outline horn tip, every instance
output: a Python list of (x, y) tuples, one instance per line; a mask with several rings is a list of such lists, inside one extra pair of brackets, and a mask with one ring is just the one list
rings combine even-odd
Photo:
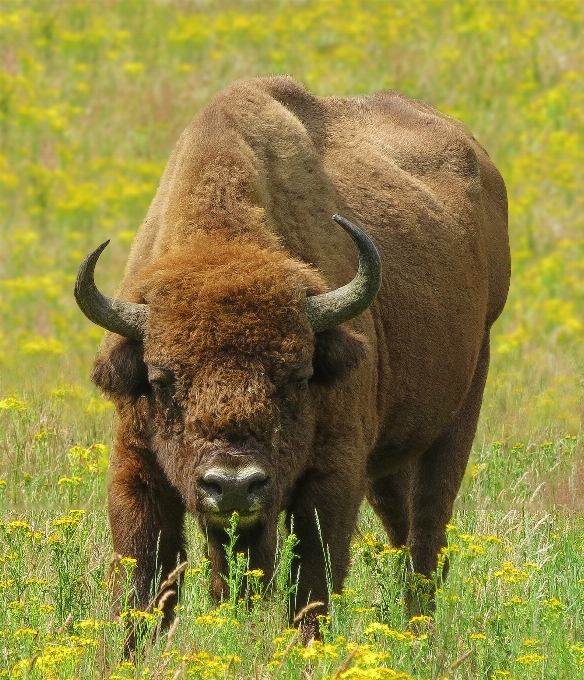
[(333, 214), (332, 219), (336, 222), (346, 231), (350, 233), (355, 231), (355, 229), (360, 229), (346, 218), (338, 214)]

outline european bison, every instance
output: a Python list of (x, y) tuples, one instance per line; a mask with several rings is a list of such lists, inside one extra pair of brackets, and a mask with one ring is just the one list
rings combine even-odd
[[(93, 284), (93, 269), (104, 245), (85, 259), (76, 284), (76, 298), (87, 318), (107, 330), (91, 378), (116, 405), (117, 423), (109, 486), (109, 512), (115, 551), (138, 559), (135, 581), (138, 607), (148, 603), (157, 566), (167, 575), (185, 555), (183, 521), (186, 510), (195, 514), (209, 539), (213, 596), (225, 594), (224, 530), (234, 509), (240, 514), (238, 550), (247, 550), (251, 567), (272, 574), (279, 512), (294, 520), (301, 562), (296, 605), (329, 600), (322, 541), (329, 547), (333, 589), (340, 590), (349, 564), (349, 547), (360, 504), (366, 497), (381, 519), (393, 546), (409, 546), (415, 572), (432, 576), (475, 433), (489, 361), (489, 330), (505, 304), (510, 272), (505, 185), (487, 155), (461, 123), (393, 90), (352, 98), (318, 98), (286, 76), (237, 81), (218, 94), (181, 135), (144, 222), (136, 235), (117, 299), (105, 298)], [(345, 218), (330, 219), (337, 212), (359, 225), (377, 244), (384, 270), (383, 283), (377, 251), (364, 233)], [(307, 618), (304, 639), (315, 633), (315, 608)], [(168, 598), (165, 612), (170, 615), (174, 598)]]

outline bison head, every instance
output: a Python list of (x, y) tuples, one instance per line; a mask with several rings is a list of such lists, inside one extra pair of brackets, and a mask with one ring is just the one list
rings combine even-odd
[(166, 253), (141, 271), (130, 295), (141, 302), (129, 302), (104, 297), (92, 281), (95, 264), (106, 243), (87, 257), (80, 269), (75, 291), (78, 304), (89, 319), (117, 335), (107, 336), (93, 371), (93, 381), (116, 402), (124, 439), (132, 438), (136, 446), (151, 452), (189, 510), (193, 511), (210, 527), (225, 527), (234, 509), (240, 514), (240, 528), (264, 523), (285, 507), (297, 479), (306, 468), (315, 437), (318, 392), (322, 385), (336, 381), (358, 364), (366, 352), (364, 339), (339, 325), (367, 309), (377, 294), (381, 280), (380, 260), (374, 245), (361, 230), (342, 218), (334, 216), (356, 242), (360, 254), (358, 274), (350, 284), (323, 294), (321, 277), (310, 267), (280, 251), (263, 249), (251, 241), (226, 240), (216, 235), (198, 234), (182, 250)]

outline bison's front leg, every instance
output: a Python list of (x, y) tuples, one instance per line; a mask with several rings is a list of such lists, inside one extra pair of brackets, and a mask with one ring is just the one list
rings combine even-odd
[[(115, 553), (135, 558), (138, 562), (133, 578), (133, 594), (130, 602), (133, 607), (145, 610), (156, 595), (158, 579), (162, 582), (185, 556), (183, 528), (185, 509), (179, 494), (169, 483), (150, 451), (133, 449), (117, 445), (112, 456), (108, 494), (109, 514)], [(164, 599), (163, 611), (166, 625), (172, 617), (177, 592), (173, 594), (160, 593), (160, 600)], [(119, 612), (122, 583), (115, 583), (116, 608)]]
[(290, 512), (290, 522), (299, 541), (296, 551), (299, 556), (298, 562), (293, 566), (293, 576), (299, 571), (298, 587), (295, 600), (297, 616), (305, 611), (300, 622), (302, 642), (307, 643), (312, 637), (318, 637), (318, 615), (326, 613), (329, 601), (329, 593), (340, 591), (348, 569), (350, 554), (350, 543), (356, 524), (358, 510), (364, 494), (364, 484), (357, 479), (350, 479), (351, 486), (347, 486), (348, 476), (339, 474), (309, 476), (297, 490)]
[[(413, 481), (411, 495), (411, 525), (408, 539), (414, 570), (432, 580), (437, 568), (440, 551), (447, 544), (446, 527), (452, 516), (453, 505), (463, 479), (476, 430), (489, 363), (489, 340), (487, 336), (481, 350), (472, 384), (461, 408), (446, 432), (413, 465)], [(430, 586), (429, 609), (434, 609), (434, 587)], [(424, 602), (413, 603), (420, 612), (424, 610)], [(446, 577), (448, 566), (446, 561), (441, 576)]]

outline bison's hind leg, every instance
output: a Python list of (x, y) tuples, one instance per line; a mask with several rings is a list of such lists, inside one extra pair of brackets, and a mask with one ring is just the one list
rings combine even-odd
[[(436, 571), (439, 551), (446, 545), (446, 526), (452, 516), (453, 505), (463, 479), (476, 430), (489, 363), (489, 345), (487, 336), (480, 353), (471, 386), (462, 405), (450, 426), (439, 439), (434, 442), (424, 454), (417, 459), (413, 470), (411, 500), (411, 525), (408, 540), (415, 571), (429, 577)], [(447, 562), (443, 571), (446, 576)]]
[[(412, 614), (428, 612), (433, 609), (434, 580), (438, 565), (438, 556), (447, 543), (446, 536), (446, 525), (451, 519), (454, 501), (458, 493), (466, 468), (476, 429), (489, 362), (489, 346), (487, 337), (480, 353), (471, 386), (459, 411), (446, 431), (426, 451), (398, 473), (371, 482), (368, 498), (374, 509), (380, 517), (394, 547), (406, 545), (410, 551), (412, 570), (427, 580), (413, 578), (411, 586), (410, 609)], [(448, 566), (446, 561), (440, 576), (445, 577)]]

